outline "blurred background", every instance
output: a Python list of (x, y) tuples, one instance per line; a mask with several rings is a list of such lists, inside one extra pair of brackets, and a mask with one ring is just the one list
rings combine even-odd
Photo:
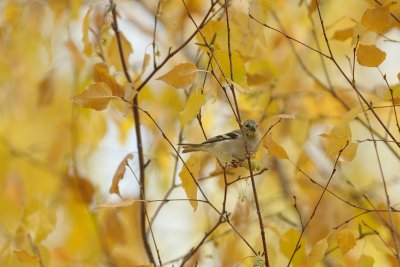
[[(167, 137), (179, 152), (179, 142), (201, 143), (204, 139), (203, 131), (209, 137), (237, 129), (238, 125), (221, 84), (235, 82), (240, 90), (235, 89), (242, 120), (253, 119), (259, 122), (262, 135), (268, 131), (271, 142), (263, 142), (256, 156), (263, 171), (256, 172), (255, 181), (265, 227), (270, 266), (286, 266), (292, 254), (291, 266), (399, 266), (399, 239), (400, 168), (399, 133), (396, 106), (399, 102), (400, 5), (389, 1), (355, 0), (320, 0), (320, 9), (332, 55), (326, 45), (315, 1), (300, 0), (291, 1), (234, 0), (230, 1), (179, 0), (147, 1), (120, 0), (115, 2), (129, 76), (135, 81), (130, 84), (125, 77), (113, 28), (110, 2), (75, 0), (2, 0), (0, 4), (0, 141), (0, 266), (151, 266), (143, 237), (142, 222), (146, 224), (146, 239), (157, 265), (170, 266), (179, 266), (186, 255), (218, 221), (219, 216), (207, 203), (199, 202), (197, 209), (193, 209), (180, 177), (183, 164), (163, 135)], [(222, 223), (191, 257), (185, 266), (256, 266), (263, 248), (250, 178), (235, 180), (249, 175), (247, 168), (230, 168), (227, 175), (228, 187), (226, 206), (232, 224)], [(140, 199), (138, 151), (131, 107), (119, 98), (111, 101), (106, 109), (99, 111), (77, 105), (71, 98), (80, 94), (98, 79), (94, 65), (105, 64), (109, 79), (125, 91), (144, 85), (137, 95), (140, 108), (148, 111), (162, 130), (144, 113), (139, 113), (143, 143), (146, 200), (155, 200), (145, 204), (153, 235), (140, 209), (141, 201), (131, 201), (129, 205), (111, 204)], [(223, 172), (215, 159), (201, 152), (195, 157), (199, 164), (197, 179), (210, 202), (221, 211), (226, 186)], [(193, 62), (199, 71), (191, 85), (176, 88), (158, 78), (183, 62)], [(201, 92), (205, 100), (197, 109), (186, 101), (196, 92)], [(190, 121), (182, 123), (182, 111), (194, 113)], [(375, 46), (364, 55), (360, 52), (362, 45)], [(191, 19), (198, 25), (208, 16), (199, 34)], [(228, 35), (225, 8), (228, 8), (230, 30)], [(296, 250), (296, 242), (302, 232), (301, 247)], [(232, 51), (233, 67), (229, 65), (228, 51)], [(109, 190), (115, 180), (118, 193)], [(229, 76), (232, 67), (234, 79), (223, 80)], [(122, 163), (122, 176), (115, 175)], [(332, 174), (328, 190), (323, 190)], [(233, 101), (233, 94), (227, 89), (229, 99)], [(365, 98), (365, 103), (357, 95), (356, 90)], [(340, 158), (338, 153), (349, 142)], [(168, 56), (183, 44), (173, 57)], [(124, 158), (130, 153), (134, 155), (125, 162)], [(212, 46), (205, 45), (203, 35)], [(205, 200), (198, 191), (197, 199)]]

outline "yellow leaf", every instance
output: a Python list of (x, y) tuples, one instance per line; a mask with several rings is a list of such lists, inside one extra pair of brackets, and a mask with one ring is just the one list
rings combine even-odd
[(239, 84), (235, 82), (231, 82), (235, 89), (241, 93), (248, 93), (249, 91), (248, 89), (243, 87)]
[(134, 84), (141, 79), (142, 76), (147, 68), (148, 65), (150, 61), (150, 55), (146, 53), (145, 54), (143, 60), (143, 62), (141, 70), (139, 74), (136, 78), (135, 80), (134, 78), (133, 84)]
[(104, 82), (111, 90), (113, 96), (116, 96), (123, 97), (125, 93), (124, 87), (117, 82), (113, 76), (109, 74), (109, 69), (106, 64), (102, 63), (98, 63), (94, 65), (93, 70), (93, 76), (95, 81), (98, 82)]
[(348, 161), (352, 161), (355, 157), (357, 153), (358, 143), (350, 142), (342, 153), (341, 156), (344, 160)]
[(214, 70), (215, 69), (219, 70), (222, 69), (223, 75), (228, 81), (235, 82), (244, 88), (248, 88), (246, 71), (243, 60), (239, 53), (234, 50), (231, 55), (232, 63), (233, 80), (231, 80), (231, 74), (230, 76), (231, 70), (230, 65), (229, 54), (227, 50), (223, 51), (216, 51), (214, 54), (218, 64), (215, 64)]
[(362, 111), (363, 113), (363, 109), (361, 105), (360, 105), (351, 109), (344, 114), (342, 118), (344, 122), (348, 123), (352, 120), (356, 118)]
[(76, 199), (80, 200), (84, 203), (88, 205), (91, 204), (95, 190), (92, 183), (87, 179), (77, 176), (69, 176), (67, 182), (67, 186), (69, 186), (74, 195), (75, 195)]
[[(117, 69), (120, 71), (124, 71), (123, 70), (118, 44), (115, 34), (111, 39), (111, 40), (108, 46), (107, 53), (107, 61)], [(133, 51), (131, 43), (127, 40), (122, 32), (120, 32), (120, 36), (122, 49), (124, 56), (125, 63), (128, 65), (128, 61), (129, 55), (133, 53)]]
[(317, 0), (312, 0), (308, 8), (309, 12), (309, 13), (313, 13), (317, 8)]
[(268, 154), (282, 159), (289, 159), (289, 158), (284, 148), (278, 144), (272, 139), (272, 135), (270, 134), (269, 134), (265, 137), (264, 144), (264, 148), (265, 146), (268, 150)]
[(378, 33), (382, 34), (388, 31), (390, 27), (390, 5), (385, 5), (387, 6), (377, 6), (371, 9), (367, 9), (364, 13), (361, 22), (365, 27), (368, 30)]
[(385, 59), (386, 57), (386, 53), (378, 48), (374, 45), (364, 45), (360, 44), (357, 50), (357, 60), (360, 65), (368, 67), (376, 67), (380, 65)]
[[(341, 149), (343, 149), (348, 141), (352, 138), (351, 130), (347, 122), (346, 124), (342, 124), (334, 127), (329, 134), (321, 134), (320, 136), (324, 139), (323, 142), (324, 147), (328, 155), (332, 157), (336, 157)], [(350, 161), (355, 157), (357, 150), (358, 144), (350, 142), (340, 156), (345, 160)]]
[(353, 37), (354, 31), (354, 27), (350, 27), (341, 30), (335, 31), (335, 32), (332, 38), (333, 39), (341, 41), (344, 41), (348, 39)]
[[(295, 230), (294, 228), (290, 228), (280, 239), (280, 249), (287, 258), (290, 258), (294, 250), (298, 239), (300, 235), (299, 231)], [(299, 266), (299, 265), (303, 260), (306, 254), (305, 247), (305, 245), (303, 241), (299, 242), (300, 247), (294, 257), (292, 262), (294, 267), (295, 266)]]
[[(194, 179), (197, 179), (199, 173), (200, 167), (200, 163), (198, 158), (197, 158), (193, 153), (185, 163), (186, 166), (182, 166), (182, 168), (179, 174), (182, 184), (182, 186), (186, 193), (188, 199), (197, 199), (197, 186), (195, 182), (194, 183)], [(194, 210), (195, 212), (196, 210), (198, 205), (198, 201), (194, 200), (190, 200), (190, 203)], [(190, 172), (188, 170), (189, 168)]]
[(24, 250), (14, 250), (15, 255), (16, 254), (18, 261), (22, 263), (37, 264), (39, 262), (39, 258), (35, 255), (30, 255)]
[(375, 260), (370, 256), (366, 255), (362, 255), (357, 261), (354, 266), (355, 267), (373, 267), (374, 265)]
[(40, 83), (38, 88), (39, 90), (38, 105), (41, 106), (48, 105), (52, 102), (54, 94), (55, 88), (54, 84), (55, 82), (55, 76), (54, 78), (55, 73), (54, 69), (51, 69), (45, 76), (41, 82)]
[(55, 228), (56, 220), (57, 218), (56, 211), (53, 207), (51, 201), (47, 202), (45, 201), (41, 201), (34, 199), (26, 203), (26, 206), (23, 212), (23, 218), (24, 225), (31, 235), (34, 242), (37, 243), (41, 242), (49, 236)]
[(326, 251), (328, 247), (328, 244), (326, 238), (319, 240), (313, 247), (308, 257), (308, 265), (306, 266), (313, 267), (319, 262), (323, 261), (325, 254)]
[(120, 180), (123, 179), (124, 173), (125, 175), (125, 170), (129, 160), (133, 159), (133, 155), (134, 154), (130, 153), (125, 156), (125, 157), (120, 163), (113, 177), (112, 184), (109, 190), (110, 193), (114, 193), (120, 196), (119, 186), (118, 185)]
[(89, 8), (87, 11), (83, 20), (82, 29), (83, 36), (82, 37), (82, 41), (84, 45), (83, 53), (87, 56), (91, 56), (92, 52), (92, 47), (90, 43), (89, 36), (89, 29), (90, 15), (92, 10), (92, 6), (89, 6)]
[(154, 267), (154, 265), (152, 264), (148, 264), (144, 265), (136, 265), (133, 267)]
[(180, 123), (182, 128), (196, 116), (202, 106), (205, 102), (205, 97), (202, 95), (200, 90), (194, 90), (188, 99), (183, 110), (179, 113), (179, 117)]
[(343, 229), (339, 230), (336, 237), (338, 246), (343, 254), (345, 254), (355, 246), (357, 241), (353, 234), (351, 230), (346, 228), (347, 229)]
[(163, 75), (158, 78), (157, 79), (157, 80), (161, 80), (170, 85), (176, 88), (184, 88), (188, 87), (192, 85), (196, 75), (196, 73), (198, 70), (195, 64), (188, 62), (186, 63), (182, 63), (177, 65), (170, 70), (170, 71)]
[(111, 208), (126, 207), (131, 205), (136, 202), (144, 202), (141, 200), (132, 199), (128, 199), (120, 202), (108, 202), (101, 204), (99, 204), (95, 207), (98, 208)]
[(110, 100), (114, 99), (118, 99), (117, 97), (113, 96), (111, 91), (109, 87), (103, 82), (95, 83), (90, 85), (79, 95), (75, 96), (71, 98), (75, 103), (77, 103), (86, 108), (92, 108), (98, 111), (102, 110), (106, 108)]

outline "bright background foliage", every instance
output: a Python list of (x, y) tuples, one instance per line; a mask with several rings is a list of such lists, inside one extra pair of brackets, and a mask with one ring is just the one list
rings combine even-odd
[[(111, 1), (55, 0), (3, 0), (0, 4), (0, 117), (0, 266), (7, 266), (288, 266), (399, 266), (400, 210), (400, 130), (397, 107), (400, 102), (399, 70), (400, 34), (400, 4), (384, 0), (332, 1), (197, 0)], [(200, 142), (209, 137), (238, 128), (238, 121), (253, 119), (259, 122), (262, 134), (266, 134), (256, 158), (262, 169), (251, 172), (244, 168), (222, 168), (215, 159), (203, 154), (180, 154), (179, 142)]]

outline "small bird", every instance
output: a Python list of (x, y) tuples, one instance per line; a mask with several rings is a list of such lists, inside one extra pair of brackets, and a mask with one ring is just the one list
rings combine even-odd
[[(242, 125), (242, 129), (238, 129), (228, 133), (210, 138), (200, 144), (178, 144), (183, 146), (183, 153), (199, 151), (206, 152), (216, 157), (224, 163), (234, 166), (241, 166), (248, 163), (245, 162), (247, 153), (250, 155), (254, 155), (257, 151), (260, 140), (259, 127), (255, 120), (246, 120)], [(247, 145), (247, 151), (245, 150)]]

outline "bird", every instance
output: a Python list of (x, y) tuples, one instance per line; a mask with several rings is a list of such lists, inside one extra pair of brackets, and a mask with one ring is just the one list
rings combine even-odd
[(210, 138), (200, 144), (188, 143), (182, 143), (177, 145), (182, 145), (183, 149), (182, 153), (201, 151), (208, 153), (214, 156), (224, 163), (235, 167), (242, 166), (247, 164), (247, 155), (251, 156), (256, 153), (260, 142), (259, 126), (255, 120), (245, 120), (243, 123), (241, 128), (227, 133)]

